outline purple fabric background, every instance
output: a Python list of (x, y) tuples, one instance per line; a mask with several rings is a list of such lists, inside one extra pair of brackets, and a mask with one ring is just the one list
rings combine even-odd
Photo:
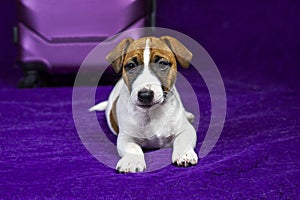
[[(300, 144), (299, 67), (300, 44), (299, 39), (299, 1), (237, 1), (158, 1), (158, 26), (174, 29), (193, 37), (208, 51), (218, 66), (224, 78), (228, 99), (228, 115), (222, 135), (212, 152), (195, 166), (186, 169), (169, 166), (155, 172), (123, 175), (97, 161), (85, 148), (77, 135), (72, 116), (72, 87), (59, 87), (19, 90), (14, 87), (21, 74), (20, 70), (13, 68), (16, 50), (12, 43), (11, 31), (16, 22), (15, 1), (2, 2), (0, 9), (0, 61), (2, 67), (0, 77), (0, 199), (29, 199), (44, 198), (83, 199), (90, 198), (117, 199), (174, 198), (187, 199), (299, 199), (300, 161), (299, 148)], [(194, 84), (203, 115), (198, 133), (198, 147), (200, 146), (209, 122), (210, 101), (204, 84)], [(109, 138), (115, 140), (109, 133), (102, 113), (98, 113), (98, 119)], [(103, 94), (97, 101), (108, 96), (111, 86), (99, 87), (99, 92)], [(196, 83), (198, 79), (189, 73), (190, 81)], [(183, 91), (182, 96), (185, 102), (190, 96)]]

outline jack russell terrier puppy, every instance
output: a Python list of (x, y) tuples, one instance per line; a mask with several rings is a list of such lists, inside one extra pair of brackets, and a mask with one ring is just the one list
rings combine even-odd
[(129, 38), (123, 40), (107, 55), (106, 59), (112, 66), (117, 73), (122, 72), (122, 77), (114, 87), (107, 101), (98, 104), (89, 109), (92, 111), (106, 111), (106, 117), (109, 127), (113, 133), (117, 135), (117, 146), (118, 152), (121, 158), (117, 164), (116, 170), (123, 173), (132, 172), (139, 172), (146, 169), (146, 164), (142, 148), (154, 148), (173, 147), (172, 158), (172, 163), (181, 166), (195, 165), (199, 161), (194, 149), (196, 142), (196, 132), (191, 123), (194, 119), (194, 115), (186, 111), (183, 106), (178, 93), (175, 87), (175, 83), (177, 71), (177, 62), (182, 68), (187, 68), (192, 58), (192, 53), (181, 43), (175, 38), (168, 36), (158, 38), (154, 37), (146, 37), (136, 40)]

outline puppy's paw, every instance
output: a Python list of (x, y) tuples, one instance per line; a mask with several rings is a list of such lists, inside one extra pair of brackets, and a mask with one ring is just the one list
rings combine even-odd
[(193, 114), (187, 111), (185, 111), (185, 114), (189, 122), (192, 123), (194, 122), (194, 118), (195, 118)]
[(179, 153), (173, 152), (172, 159), (172, 163), (173, 163), (178, 166), (181, 166), (186, 167), (192, 165), (196, 165), (198, 162), (198, 157), (196, 153), (195, 153), (193, 149), (189, 150), (184, 153)]
[(119, 173), (131, 173), (144, 171), (146, 169), (146, 165), (145, 160), (143, 155), (130, 154), (126, 154), (119, 160), (117, 164), (116, 169)]

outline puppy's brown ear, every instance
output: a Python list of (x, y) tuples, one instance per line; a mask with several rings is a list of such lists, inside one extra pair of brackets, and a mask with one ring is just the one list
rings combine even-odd
[(160, 39), (165, 42), (175, 55), (176, 59), (183, 68), (188, 68), (189, 65), (193, 55), (192, 54), (184, 45), (175, 38), (168, 36), (167, 36), (160, 37)]
[(125, 38), (106, 56), (106, 60), (111, 64), (117, 74), (118, 73), (120, 72), (122, 68), (122, 64), (125, 57), (126, 52), (128, 47), (134, 40), (131, 38)]

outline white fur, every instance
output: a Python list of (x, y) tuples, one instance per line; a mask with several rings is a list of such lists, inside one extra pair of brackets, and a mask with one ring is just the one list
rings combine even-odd
[(150, 40), (148, 39), (146, 39), (146, 45), (143, 53), (144, 65), (148, 67), (150, 62), (150, 52), (151, 54), (150, 49)]
[[(194, 115), (185, 111), (175, 86), (171, 90), (168, 94), (167, 98), (163, 98), (163, 93), (160, 82), (156, 76), (151, 73), (149, 69), (150, 55), (150, 40), (147, 38), (144, 53), (144, 68), (142, 72), (132, 85), (132, 92), (130, 93), (123, 79), (118, 82), (110, 94), (106, 108), (106, 116), (109, 127), (114, 134), (117, 134), (111, 126), (110, 117), (111, 110), (114, 103), (117, 98), (116, 111), (117, 119), (119, 130), (117, 141), (118, 152), (121, 158), (117, 164), (116, 169), (120, 172), (134, 172), (146, 170), (146, 164), (143, 152), (142, 147), (148, 148), (173, 147), (172, 162), (178, 165), (186, 166), (190, 164), (195, 164), (199, 161), (194, 149), (196, 142), (196, 131), (189, 121), (193, 121)], [(137, 106), (138, 102), (137, 94), (139, 90), (144, 88), (153, 90), (154, 94), (153, 105), (148, 110)], [(105, 102), (92, 107), (90, 110), (100, 110), (104, 108)]]
[[(106, 115), (109, 126), (112, 132), (116, 133), (112, 128), (109, 119), (109, 114), (111, 110), (111, 106), (117, 96), (119, 95), (116, 108), (119, 131), (117, 142), (117, 146), (119, 154), (122, 157), (115, 168), (121, 172), (131, 172), (142, 171), (146, 169), (146, 165), (143, 152), (141, 147), (150, 148), (173, 147), (172, 162), (181, 165), (186, 166), (189, 164), (195, 164), (198, 162), (198, 158), (193, 149), (195, 147), (196, 139), (196, 131), (190, 123), (185, 110), (182, 104), (178, 93), (175, 87), (169, 92), (167, 100), (162, 104), (153, 105), (150, 109), (142, 109), (131, 102), (129, 92), (122, 78), (117, 84), (111, 93), (108, 102), (109, 102), (106, 111)], [(138, 142), (132, 139), (138, 139)]]

